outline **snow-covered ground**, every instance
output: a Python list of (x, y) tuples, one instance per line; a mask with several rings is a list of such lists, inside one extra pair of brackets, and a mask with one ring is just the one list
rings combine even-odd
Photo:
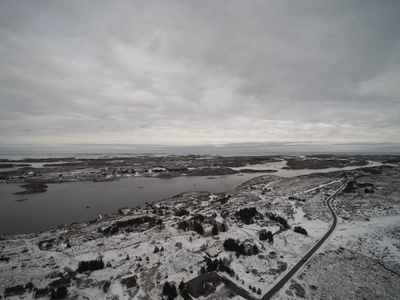
[[(335, 208), (340, 218), (338, 227), (326, 246), (314, 256), (304, 269), (273, 298), (276, 299), (296, 299), (300, 298), (311, 299), (399, 299), (400, 289), (400, 230), (400, 200), (399, 196), (400, 186), (399, 168), (384, 168), (380, 174), (375, 174), (367, 172), (360, 172), (356, 178), (357, 187), (352, 193), (342, 193), (337, 196), (335, 202)], [(373, 184), (374, 193), (365, 192), (365, 183)]]
[[(181, 281), (186, 282), (198, 276), (202, 268), (207, 268), (206, 257), (223, 261), (234, 271), (234, 275), (217, 271), (256, 298), (260, 298), (323, 236), (330, 226), (331, 216), (324, 202), (346, 181), (344, 171), (324, 174), (314, 174), (291, 178), (284, 178), (270, 175), (258, 177), (223, 195), (215, 195), (205, 192), (192, 192), (179, 195), (164, 201), (146, 205), (93, 223), (70, 224), (46, 232), (12, 236), (2, 236), (0, 240), (0, 295), (4, 295), (6, 288), (32, 283), (32, 288), (26, 287), (23, 298), (32, 300), (36, 289), (51, 287), (56, 290), (58, 285), (67, 285), (69, 299), (161, 299), (163, 285), (167, 281), (177, 287)], [(400, 173), (398, 168), (381, 168), (381, 175), (362, 171), (348, 171), (347, 177), (358, 172), (357, 187), (353, 192), (339, 194), (335, 200), (335, 207), (340, 218), (338, 227), (333, 236), (327, 243), (307, 264), (274, 298), (279, 299), (292, 299), (304, 297), (308, 299), (373, 299), (378, 298), (395, 299), (395, 295), (399, 295), (400, 253), (400, 230), (399, 206)], [(260, 253), (253, 255), (238, 255), (224, 249), (224, 241), (229, 237), (249, 247), (256, 246)], [(94, 271), (76, 272), (80, 261), (99, 260), (104, 262), (105, 268)], [(216, 292), (204, 299), (226, 299), (234, 294), (227, 285), (221, 283)], [(257, 214), (248, 225), (234, 213), (244, 208), (256, 208)], [(179, 224), (195, 219), (200, 221), (205, 232), (201, 235), (191, 229), (179, 229)], [(109, 229), (123, 221), (135, 219), (140, 217), (151, 217), (153, 221), (144, 221), (138, 225), (121, 226), (112, 234)], [(267, 216), (273, 212), (288, 221), (289, 230)], [(259, 240), (261, 230), (272, 231), (273, 243)], [(122, 280), (135, 275), (136, 285), (128, 288)], [(292, 231), (295, 226), (300, 226), (308, 232), (307, 236)], [(366, 183), (373, 184), (374, 193), (365, 192)], [(211, 234), (214, 223), (220, 229), (217, 235)], [(8, 297), (15, 300), (21, 296)], [(242, 299), (236, 295), (233, 299)]]

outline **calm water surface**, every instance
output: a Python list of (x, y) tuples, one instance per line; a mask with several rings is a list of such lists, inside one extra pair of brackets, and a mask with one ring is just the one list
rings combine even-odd
[(181, 177), (169, 179), (145, 178), (126, 178), (109, 182), (71, 182), (56, 184), (48, 184), (48, 191), (44, 193), (27, 195), (13, 195), (14, 192), (23, 191), (19, 184), (0, 184), (1, 207), (0, 214), (0, 234), (9, 233), (11, 234), (40, 231), (53, 228), (63, 223), (85, 221), (95, 219), (99, 214), (110, 213), (122, 207), (135, 207), (150, 202), (165, 199), (185, 191), (207, 191), (215, 193), (233, 190), (243, 182), (260, 175), (261, 174), (247, 174), (243, 176), (231, 175), (224, 177), (214, 177), (210, 180), (206, 177)]
[[(229, 191), (235, 189), (241, 183), (264, 174), (256, 174), (232, 175), (221, 177), (194, 177), (188, 177), (184, 176), (170, 179), (144, 178), (125, 178), (118, 181), (95, 183), (97, 182), (74, 182), (55, 184), (48, 184), (48, 191), (44, 193), (28, 195), (13, 195), (14, 192), (22, 191), (19, 184), (10, 184), (0, 183), (0, 234), (11, 234), (42, 231), (70, 222), (77, 222), (95, 219), (99, 214), (110, 213), (122, 207), (134, 207), (149, 202), (165, 199), (185, 191), (208, 191), (213, 193)], [(333, 168), (321, 170), (281, 170), (285, 162), (250, 166), (254, 169), (275, 169), (279, 172), (271, 174), (286, 177), (290, 177), (319, 172), (354, 169), (357, 167)], [(380, 164), (374, 163), (370, 166)]]

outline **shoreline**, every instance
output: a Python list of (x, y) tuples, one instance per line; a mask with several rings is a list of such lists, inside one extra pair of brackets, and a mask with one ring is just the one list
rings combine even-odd
[[(392, 155), (370, 155), (346, 156), (342, 155), (310, 156), (223, 156), (200, 155), (174, 156), (148, 156), (120, 157), (93, 159), (76, 159), (72, 157), (64, 158), (28, 159), (17, 161), (21, 163), (33, 161), (42, 165), (41, 167), (24, 167), (14, 170), (1, 169), (0, 176), (0, 183), (53, 183), (66, 182), (95, 181), (99, 182), (116, 180), (126, 177), (152, 177), (165, 179), (186, 176), (223, 176), (244, 173), (276, 173), (281, 170), (294, 171), (314, 170), (317, 172), (321, 170), (330, 168), (367, 167), (369, 161), (379, 162), (383, 164), (391, 161), (400, 162), (400, 156)], [(3, 159), (0, 164), (7, 165), (16, 161)], [(265, 169), (251, 167), (253, 166), (261, 166), (265, 165)], [(52, 165), (47, 165), (46, 162), (52, 162)]]
[[(223, 191), (215, 193), (203, 190), (193, 191), (183, 191), (167, 198), (161, 199), (131, 207), (120, 207), (111, 212), (99, 214), (96, 219), (79, 221), (73, 221), (57, 225), (54, 227), (40, 231), (10, 234), (6, 233), (0, 235), (0, 241), (2, 237), (6, 237), (22, 235), (35, 235), (62, 229), (66, 227), (77, 226), (83, 225), (84, 226), (103, 221), (118, 219), (119, 217), (123, 217), (132, 212), (137, 211), (152, 205), (170, 201), (183, 195), (188, 195), (193, 193), (197, 194), (220, 195), (242, 189), (252, 183), (257, 182), (257, 178), (261, 180), (266, 177), (283, 179), (287, 178), (272, 174), (268, 175), (262, 174), (257, 176), (243, 182), (231, 191)], [(309, 173), (307, 174), (290, 177), (289, 178), (316, 177), (327, 175), (337, 176), (339, 174), (343, 174), (343, 171), (334, 170), (334, 171)], [(382, 166), (359, 167), (354, 167), (354, 169), (346, 170), (347, 172), (358, 171), (374, 172), (374, 170), (384, 168), (394, 168), (390, 165), (380, 165)], [(23, 202), (29, 199), (23, 199), (14, 201), (18, 202)], [(206, 178), (206, 175), (204, 179), (218, 179), (216, 178)], [(120, 179), (129, 179), (129, 177), (124, 177)], [(17, 194), (20, 195), (30, 195), (28, 194)], [(46, 191), (36, 192), (38, 193), (42, 193)], [(153, 179), (158, 177), (149, 177)], [(123, 212), (124, 209), (128, 212)], [(137, 188), (143, 188), (142, 186)]]
[[(328, 195), (332, 195), (345, 180), (358, 173), (355, 183), (335, 199), (335, 209), (340, 217), (339, 229), (324, 248), (306, 264), (312, 266), (304, 275), (298, 274), (294, 277), (297, 288), (303, 290), (309, 297), (318, 298), (323, 291), (310, 288), (310, 284), (321, 284), (314, 278), (324, 278), (320, 272), (333, 272), (314, 267), (334, 261), (350, 269), (350, 274), (356, 274), (360, 264), (366, 267), (374, 264), (369, 257), (357, 255), (358, 239), (354, 239), (354, 234), (364, 237), (362, 246), (372, 244), (368, 249), (375, 256), (374, 236), (378, 233), (385, 233), (388, 237), (397, 232), (395, 225), (399, 217), (398, 184), (400, 177), (399, 168), (381, 166), (342, 172), (317, 173), (288, 178), (271, 175), (259, 176), (243, 183), (232, 191), (218, 194), (206, 192), (188, 192), (133, 208), (125, 208), (110, 218), (91, 222), (71, 223), (41, 232), (12, 235), (1, 235), (0, 240), (0, 271), (5, 275), (0, 282), (0, 293), (19, 284), (23, 286), (20, 292), (34, 296), (45, 287), (49, 290), (64, 286), (70, 297), (78, 297), (83, 291), (92, 298), (112, 297), (117, 294), (123, 300), (135, 295), (140, 298), (146, 295), (153, 299), (158, 297), (166, 280), (177, 285), (182, 281), (186, 282), (198, 276), (201, 267), (207, 267), (204, 257), (218, 258), (225, 262), (236, 275), (230, 275), (223, 271), (217, 271), (232, 283), (249, 292), (251, 296), (258, 299), (270, 289), (318, 240), (329, 226), (330, 215), (324, 201)], [(236, 256), (224, 248), (224, 241), (232, 238), (252, 247), (257, 246), (259, 253)], [(259, 239), (259, 232), (263, 230), (275, 232), (281, 226), (276, 222), (267, 218), (272, 213), (281, 216), (288, 221), (289, 228), (274, 235), (272, 243)], [(78, 273), (79, 262), (97, 259), (104, 261), (104, 269)], [(398, 267), (391, 255), (395, 255), (394, 246), (389, 254), (382, 248), (383, 257), (379, 260), (391, 269)], [(245, 208), (255, 208), (258, 213), (249, 224), (237, 214)], [(201, 223), (205, 231), (200, 234), (182, 225), (195, 220)], [(389, 272), (381, 269), (374, 273), (375, 283), (384, 284)], [(359, 226), (368, 226), (369, 222), (382, 225), (372, 227), (370, 232), (355, 232)], [(229, 284), (223, 283), (216, 291), (216, 296), (229, 290)], [(135, 287), (126, 287), (124, 279), (135, 276)], [(292, 230), (297, 226), (307, 229), (308, 235), (302, 235)], [(342, 269), (336, 273), (330, 273), (329, 278), (342, 275), (347, 269)], [(217, 235), (212, 234), (213, 223), (221, 230)], [(286, 294), (293, 292), (292, 285), (283, 289)], [(353, 204), (361, 201), (360, 208), (354, 212)], [(375, 199), (379, 199), (381, 206), (376, 210)], [(248, 290), (249, 284), (256, 289)]]
[[(183, 192), (198, 190), (199, 191), (209, 191), (213, 192), (213, 190), (208, 188), (211, 182), (204, 185), (204, 183), (198, 182), (196, 178), (205, 179), (215, 181), (212, 185), (218, 184), (219, 180), (224, 180), (228, 177), (227, 182), (234, 180), (234, 183), (238, 181), (235, 176), (245, 176), (250, 179), (253, 177), (258, 177), (268, 174), (275, 175), (282, 178), (287, 177), (298, 176), (310, 174), (316, 174), (332, 172), (344, 172), (356, 169), (369, 168), (378, 165), (384, 165), (381, 163), (371, 163), (368, 167), (356, 166), (346, 166), (342, 168), (331, 169), (309, 169), (288, 171), (281, 167), (287, 162), (284, 159), (276, 160), (272, 163), (272, 159), (268, 158), (268, 163), (250, 165), (246, 165), (243, 167), (235, 167), (235, 173), (226, 175), (226, 168), (224, 168), (219, 165), (212, 168), (199, 166), (191, 176), (176, 172), (175, 171), (178, 167), (183, 171), (182, 165), (178, 166), (175, 166), (174, 172), (178, 176), (168, 176), (172, 172), (165, 168), (157, 167), (152, 167), (158, 172), (148, 172), (149, 163), (147, 161), (143, 162), (141, 166), (145, 165), (147, 172), (140, 174), (115, 173), (110, 177), (102, 177), (98, 180), (93, 171), (86, 169), (82, 171), (91, 175), (82, 179), (85, 180), (65, 180), (64, 176), (56, 181), (47, 180), (50, 176), (33, 176), (36, 174), (31, 174), (29, 178), (20, 179), (15, 182), (10, 182), (6, 185), (11, 184), (17, 186), (21, 184), (25, 186), (24, 190), (16, 190), (16, 187), (11, 189), (15, 191), (12, 194), (22, 196), (18, 198), (7, 197), (14, 201), (17, 206), (8, 206), (14, 211), (16, 216), (21, 215), (21, 221), (28, 212), (23, 212), (19, 213), (19, 209), (21, 208), (25, 211), (28, 207), (32, 207), (33, 203), (27, 199), (29, 196), (34, 197), (29, 200), (46, 197), (42, 199), (51, 199), (48, 197), (58, 197), (55, 191), (62, 191), (63, 194), (67, 193), (72, 186), (73, 190), (73, 197), (84, 197), (82, 200), (86, 197), (84, 192), (79, 192), (73, 185), (66, 188), (52, 186), (56, 183), (61, 183), (68, 184), (90, 182), (98, 183), (107, 182), (115, 182), (122, 178), (121, 183), (104, 186), (97, 186), (106, 192), (109, 186), (111, 189), (120, 188), (126, 192), (135, 193), (131, 188), (127, 190), (127, 185), (135, 184), (134, 186), (140, 185), (137, 188), (142, 190), (137, 194), (142, 196), (136, 196), (130, 201), (125, 200), (116, 202), (117, 203), (121, 203), (113, 206), (108, 204), (106, 205), (90, 203), (93, 196), (89, 197), (86, 203), (82, 208), (78, 207), (76, 201), (73, 202), (74, 209), (69, 211), (67, 214), (61, 213), (55, 213), (65, 221), (56, 224), (50, 220), (50, 226), (40, 225), (39, 226), (33, 225), (34, 219), (39, 221), (40, 216), (38, 212), (34, 214), (33, 218), (29, 217), (30, 222), (32, 227), (41, 227), (38, 232), (49, 230), (58, 226), (69, 223), (92, 221), (103, 215), (107, 216), (115, 213), (119, 208), (128, 206), (129, 207), (140, 207), (146, 201), (152, 203), (155, 201), (159, 201)], [(174, 185), (178, 182), (182, 181), (178, 178), (183, 178), (188, 177), (183, 181), (186, 182), (190, 178), (190, 182), (194, 180), (195, 184), (191, 184), (200, 188), (198, 189), (190, 188), (190, 187), (178, 189), (173, 193), (169, 192), (167, 197), (163, 196), (161, 191), (157, 192), (160, 196), (151, 196), (149, 201), (147, 196), (152, 185), (147, 183), (147, 187), (144, 191), (142, 184), (147, 181), (136, 181), (135, 179), (145, 180), (150, 179), (174, 179)], [(211, 161), (213, 165), (218, 161), (219, 157), (204, 156), (198, 156), (197, 160), (206, 161), (209, 166)], [(12, 227), (14, 228), (10, 234), (18, 234), (25, 231), (20, 226), (16, 225)], [(270, 170), (260, 170), (261, 167), (267, 166), (271, 167), (271, 165), (275, 167), (280, 167), (282, 171), (278, 172), (278, 169)], [(232, 189), (243, 184), (243, 180), (236, 185), (229, 188), (219, 190), (214, 192), (226, 192), (226, 190)], [(47, 187), (45, 183), (49, 183), (50, 188), (53, 196), (47, 196)], [(246, 169), (253, 168), (254, 172), (242, 173), (242, 168)], [(194, 176), (200, 173), (198, 169), (202, 169), (204, 172), (199, 174), (209, 174), (211, 171), (213, 175)], [(233, 157), (222, 158), (231, 160), (229, 164), (237, 164)], [(240, 162), (252, 160), (252, 157), (242, 157)], [(157, 157), (157, 160), (162, 159), (165, 164), (169, 162), (162, 157)], [(73, 176), (70, 174), (75, 174), (76, 169), (74, 169), (66, 176)], [(340, 164), (343, 164), (344, 159), (342, 157), (338, 159)], [(332, 163), (332, 157), (328, 155), (329, 162)], [(348, 158), (348, 162), (352, 164), (353, 160)], [(132, 202), (139, 201), (138, 203), (132, 206)], [(270, 172), (274, 170), (274, 173), (263, 173), (266, 171)], [(40, 200), (41, 205), (43, 206), (45, 202)], [(315, 159), (312, 159), (312, 162), (315, 166)], [(200, 164), (195, 159), (194, 164)], [(361, 157), (362, 161), (364, 161), (366, 157)], [(303, 157), (298, 159), (304, 162)], [(169, 185), (167, 180), (162, 186), (166, 184)], [(281, 176), (282, 172), (288, 174)], [(75, 213), (76, 219), (71, 215)], [(63, 196), (62, 196), (62, 199), (69, 200)], [(325, 159), (321, 163), (325, 164)], [(47, 210), (47, 206), (42, 208)], [(50, 207), (54, 206), (50, 203)], [(90, 205), (90, 213), (88, 210)], [(41, 193), (45, 196), (40, 196)], [(86, 209), (89, 213), (87, 215)], [(97, 160), (96, 163), (100, 163)], [(161, 183), (157, 183), (158, 186)], [(54, 209), (58, 209), (55, 206)], [(100, 200), (105, 201), (106, 199)], [(214, 175), (216, 173), (219, 175)], [(124, 196), (120, 193), (121, 196)]]

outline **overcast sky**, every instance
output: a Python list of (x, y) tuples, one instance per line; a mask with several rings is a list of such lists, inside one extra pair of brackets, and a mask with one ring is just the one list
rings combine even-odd
[(109, 145), (196, 145), (234, 143), (269, 143), (400, 144), (400, 0), (270, 1), (21, 1), (3, 0), (0, 4), (0, 149), (70, 145), (104, 144)]

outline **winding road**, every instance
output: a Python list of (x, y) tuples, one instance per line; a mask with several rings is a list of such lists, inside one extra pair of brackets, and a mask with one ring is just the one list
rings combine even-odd
[[(328, 197), (326, 201), (326, 204), (332, 215), (332, 221), (331, 225), (329, 229), (325, 234), (306, 254), (297, 264), (266, 293), (260, 300), (268, 300), (272, 297), (294, 276), (298, 271), (319, 249), (326, 241), (331, 235), (337, 227), (338, 219), (336, 214), (331, 205), (337, 194), (341, 192), (348, 183), (355, 178), (353, 177), (348, 180), (337, 189), (335, 193)], [(239, 295), (244, 298), (248, 300), (257, 300), (245, 290), (237, 285), (226, 277), (222, 276), (222, 281), (228, 289), (230, 289), (234, 294)]]
[(327, 199), (326, 203), (332, 215), (333, 219), (331, 226), (327, 232), (318, 242), (290, 271), (265, 294), (260, 300), (268, 300), (282, 288), (296, 273), (314, 254), (324, 243), (332, 234), (336, 228), (338, 219), (336, 214), (332, 208), (331, 205), (337, 194), (341, 192), (342, 190), (347, 184), (351, 179), (347, 181), (342, 185), (341, 185), (339, 189)]

